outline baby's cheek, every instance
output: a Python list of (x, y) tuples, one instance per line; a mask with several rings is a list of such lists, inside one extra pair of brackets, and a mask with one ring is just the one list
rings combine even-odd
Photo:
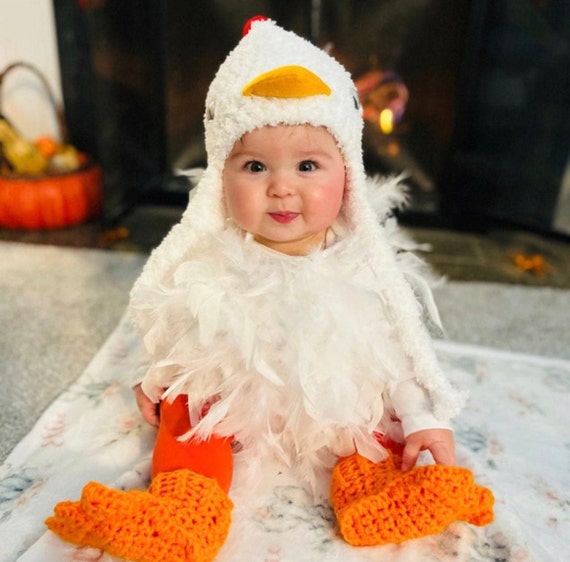
[(230, 190), (226, 190), (224, 193), (224, 205), (226, 212), (227, 216), (235, 219), (237, 214), (239, 213), (241, 196), (235, 189)]
[(324, 190), (323, 191), (315, 195), (312, 203), (315, 209), (319, 210), (318, 215), (324, 222), (333, 223), (339, 213), (343, 203), (343, 196), (342, 192), (331, 192)]
[(225, 205), (228, 217), (233, 219), (236, 224), (245, 230), (249, 230), (255, 218), (257, 205), (251, 195), (244, 190), (234, 191), (226, 195)]

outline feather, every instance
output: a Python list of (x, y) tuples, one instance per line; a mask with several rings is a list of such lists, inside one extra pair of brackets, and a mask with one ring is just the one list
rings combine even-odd
[[(187, 177), (189, 180), (192, 187), (198, 184), (204, 175), (205, 169), (198, 167), (199, 168), (181, 169), (175, 169), (175, 175)], [(191, 191), (190, 197), (194, 196), (192, 191)]]
[(400, 210), (407, 206), (409, 199), (408, 189), (403, 182), (408, 175), (404, 173), (397, 176), (386, 177), (376, 176), (367, 179), (366, 185), (367, 189), (366, 195), (372, 208), (376, 214), (380, 223), (384, 223), (396, 210)]
[[(380, 459), (384, 452), (372, 434), (386, 423), (381, 395), (389, 383), (413, 376), (413, 364), (403, 349), (385, 294), (393, 280), (389, 270), (380, 279), (370, 266), (370, 255), (355, 236), (347, 236), (326, 249), (301, 259), (291, 258), (253, 242), (244, 243), (241, 233), (230, 227), (203, 245), (176, 269), (170, 282), (148, 296), (149, 312), (154, 319), (145, 336), (148, 348), (154, 350), (148, 385), (168, 386), (164, 399), (187, 393), (193, 429), (184, 438), (205, 438), (213, 433), (234, 437), (242, 444), (242, 454), (251, 458), (271, 454), (286, 460), (311, 486), (317, 486), (319, 472), (332, 466), (335, 456), (359, 450), (371, 458)], [(202, 408), (214, 396), (217, 400), (202, 417)], [(415, 285), (423, 288), (422, 279), (409, 274)]]

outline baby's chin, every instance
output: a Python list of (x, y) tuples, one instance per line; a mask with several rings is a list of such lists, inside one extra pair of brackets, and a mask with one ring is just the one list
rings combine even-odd
[(294, 238), (272, 239), (258, 235), (253, 235), (253, 239), (260, 244), (270, 249), (283, 254), (293, 256), (302, 256), (307, 255), (316, 249), (322, 248), (324, 244), (326, 234), (326, 230), (317, 233), (311, 234), (301, 238)]

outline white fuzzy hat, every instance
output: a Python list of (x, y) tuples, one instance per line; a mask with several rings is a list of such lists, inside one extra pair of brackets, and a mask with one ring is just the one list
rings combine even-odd
[[(225, 162), (235, 142), (248, 132), (263, 126), (311, 124), (324, 127), (334, 136), (343, 155), (347, 172), (347, 193), (343, 213), (350, 231), (362, 238), (362, 243), (370, 249), (371, 265), (383, 279), (392, 278), (389, 291), (383, 296), (389, 305), (406, 352), (414, 361), (418, 379), (430, 393), (436, 405), (436, 415), (446, 419), (457, 411), (457, 400), (441, 374), (413, 292), (405, 278), (370, 201), (369, 184), (364, 171), (361, 140), (363, 123), (356, 89), (350, 76), (343, 66), (325, 52), (293, 33), (282, 29), (270, 20), (252, 21), (247, 33), (221, 65), (208, 91), (204, 119), (208, 164), (180, 221), (152, 254), (131, 293), (131, 310), (140, 327), (149, 321), (137, 316), (136, 310), (144, 299), (147, 288), (155, 288), (167, 280), (183, 258), (191, 257), (192, 247), (203, 237), (215, 234), (224, 229), (227, 220), (223, 199), (222, 174)], [(391, 196), (380, 197), (385, 206), (390, 202)]]
[(206, 147), (208, 159), (207, 167), (192, 194), (191, 201), (181, 220), (151, 257), (142, 277), (136, 285), (159, 282), (179, 260), (198, 237), (224, 229), (226, 216), (223, 200), (222, 174), (226, 159), (236, 142), (246, 133), (262, 126), (285, 124), (290, 125), (307, 124), (326, 127), (336, 139), (344, 157), (347, 173), (347, 197), (344, 211), (351, 228), (369, 234), (378, 219), (367, 198), (367, 182), (363, 165), (361, 140), (363, 124), (356, 88), (349, 74), (343, 66), (326, 53), (298, 35), (283, 29), (270, 20), (263, 19), (251, 22), (247, 33), (221, 65), (208, 91), (204, 119)]

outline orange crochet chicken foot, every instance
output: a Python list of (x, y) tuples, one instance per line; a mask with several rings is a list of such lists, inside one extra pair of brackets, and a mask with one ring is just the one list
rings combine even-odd
[(61, 502), (55, 508), (55, 515), (45, 520), (48, 528), (65, 540), (74, 544), (102, 549), (111, 555), (138, 562), (211, 562), (226, 539), (231, 521), (232, 503), (216, 480), (183, 469), (157, 475), (148, 490), (117, 491), (94, 482), (85, 485), (80, 501), (74, 502)]
[(403, 542), (407, 540), (440, 533), (452, 522), (462, 520), (480, 526), (490, 523), (493, 519), (494, 496), (489, 489), (475, 484), (473, 474), (468, 469), (452, 466), (431, 465), (418, 467), (406, 472), (400, 470), (401, 458), (392, 454), (384, 462), (374, 463), (357, 454), (340, 460), (333, 472), (331, 494), (331, 502), (336, 514), (340, 531), (344, 539), (353, 546), (368, 546)]

